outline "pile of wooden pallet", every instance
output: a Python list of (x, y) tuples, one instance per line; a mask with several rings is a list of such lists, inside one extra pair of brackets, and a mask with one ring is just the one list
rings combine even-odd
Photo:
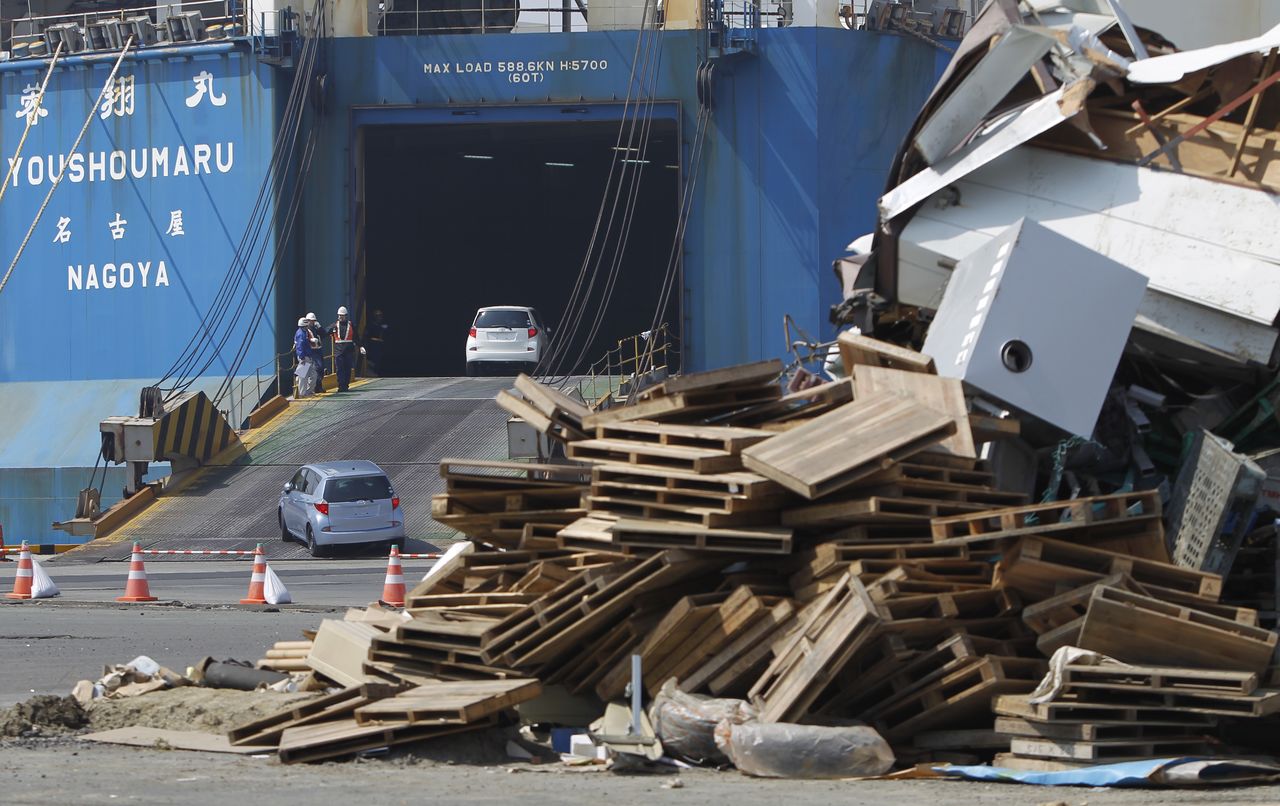
[[(1017, 422), (970, 415), (960, 382), (938, 377), (925, 357), (860, 336), (840, 340), (849, 379), (782, 394), (778, 361), (676, 377), (634, 395), (628, 405), (596, 411), (524, 377), (499, 402), (564, 447), (564, 464), (446, 460), (446, 490), (432, 501), (435, 518), (467, 536), (409, 594), (403, 615), (373, 610), (321, 625), (306, 664), (346, 689), (333, 703), (237, 733), (245, 742), (276, 736), (288, 761), (332, 757), (367, 747), (490, 724), (502, 710), (550, 685), (605, 701), (620, 698), (630, 680), (632, 655), (642, 657), (642, 686), (652, 696), (671, 677), (683, 691), (748, 699), (771, 721), (860, 719), (879, 728), (903, 761), (990, 759), (1039, 765), (1206, 749), (1218, 714), (1269, 715), (1278, 695), (1261, 681), (1277, 638), (1257, 625), (1256, 611), (1221, 604), (1222, 578), (1170, 563), (1156, 493), (1135, 492), (1032, 505), (1023, 493), (1000, 490), (978, 457), (980, 443), (1018, 432)], [(1133, 667), (1067, 665), (1054, 698), (1029, 700), (1061, 646), (1091, 650)], [(449, 694), (466, 706), (449, 722), (430, 711), (433, 698)]]

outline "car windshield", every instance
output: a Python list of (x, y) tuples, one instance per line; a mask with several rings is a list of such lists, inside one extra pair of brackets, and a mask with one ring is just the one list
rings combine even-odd
[(474, 326), (478, 328), (527, 328), (531, 326), (528, 313), (520, 310), (486, 310), (478, 313)]
[(393, 490), (387, 477), (382, 475), (365, 476), (330, 479), (326, 485), (324, 497), (329, 503), (339, 503), (366, 500), (377, 500), (388, 499), (393, 496)]

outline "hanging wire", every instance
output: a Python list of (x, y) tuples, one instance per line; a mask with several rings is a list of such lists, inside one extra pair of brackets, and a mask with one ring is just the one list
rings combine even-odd
[(9, 168), (6, 174), (3, 184), (0, 184), (0, 201), (2, 201), (10, 184), (11, 179), (17, 168), (21, 154), (29, 132), (38, 120), (38, 116), (42, 109), (42, 101), (55, 66), (64, 45), (64, 41), (59, 41), (39, 90), (34, 99), (32, 108), (27, 115), (27, 121), (16, 148), (14, 155), (9, 162)]

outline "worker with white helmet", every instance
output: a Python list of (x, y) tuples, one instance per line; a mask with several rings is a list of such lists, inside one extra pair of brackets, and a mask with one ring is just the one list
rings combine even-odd
[(308, 328), (313, 355), (312, 374), (313, 374), (312, 387), (317, 395), (323, 393), (323, 385), (321, 381), (324, 374), (324, 354), (323, 343), (325, 332), (314, 312), (309, 312), (306, 317), (308, 321)]
[(295, 356), (297, 360), (297, 365), (295, 370), (296, 384), (295, 400), (314, 395), (314, 369), (315, 361), (310, 332), (309, 323), (306, 317), (301, 317), (298, 321), (298, 325), (294, 338)]
[(366, 349), (356, 344), (356, 329), (350, 320), (346, 306), (340, 306), (337, 311), (338, 321), (327, 330), (333, 341), (335, 369), (339, 391), (347, 391), (355, 365), (357, 348), (362, 356)]

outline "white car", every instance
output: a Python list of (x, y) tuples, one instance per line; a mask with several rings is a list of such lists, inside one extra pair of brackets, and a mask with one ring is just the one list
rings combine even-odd
[(535, 309), (529, 307), (509, 306), (493, 306), (479, 309), (470, 328), (466, 344), (466, 375), (477, 376), (486, 368), (501, 369), (516, 369), (531, 373), (540, 360), (547, 345), (550, 332), (545, 326), (542, 318)]

